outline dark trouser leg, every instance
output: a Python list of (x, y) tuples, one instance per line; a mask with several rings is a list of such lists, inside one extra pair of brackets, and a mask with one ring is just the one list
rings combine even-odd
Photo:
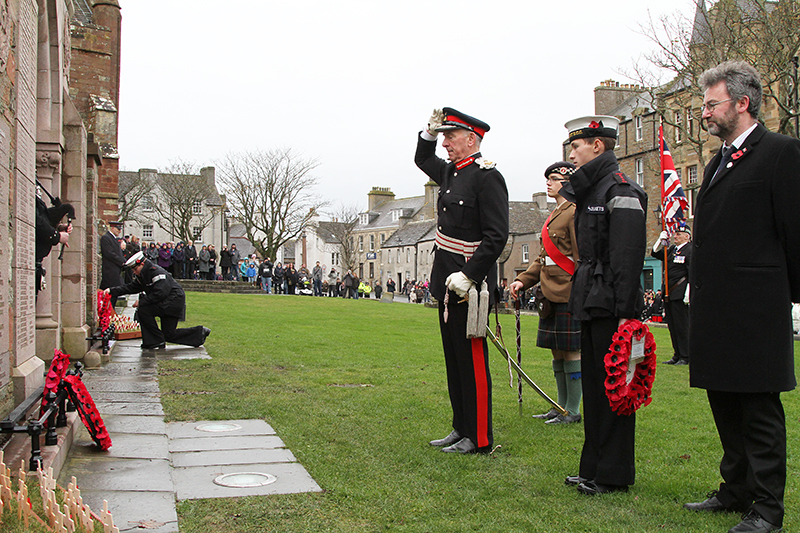
[(613, 334), (618, 330), (618, 318), (611, 317), (582, 322), (581, 370), (583, 391), (585, 440), (580, 461), (580, 476), (607, 485), (632, 485), (635, 480), (634, 448), (635, 428), (635, 415), (620, 416), (611, 409), (605, 390), (604, 382), (606, 375), (604, 357), (608, 351)]
[(689, 316), (689, 307), (680, 300), (676, 301), (669, 300), (666, 305), (666, 311), (669, 330), (674, 352), (677, 357), (681, 359), (689, 359), (688, 340)]
[(203, 331), (203, 326), (197, 326), (189, 328), (177, 328), (178, 318), (170, 316), (161, 316), (161, 322), (164, 339), (168, 342), (196, 347), (202, 345), (204, 340)]
[(708, 390), (707, 394), (724, 452), (720, 467), (720, 472), (724, 481), (720, 486), (718, 498), (726, 506), (738, 508), (752, 508), (773, 524), (782, 525), (784, 513), (784, 495), (786, 479), (786, 440), (785, 417), (779, 393), (737, 393)]
[[(488, 348), (485, 339), (466, 339), (467, 304), (450, 304), (448, 323), (443, 322), (444, 303), (439, 304), (439, 320), (445, 358), (449, 394), (453, 411), (453, 426), (461, 435), (466, 436), (482, 451), (488, 450), (493, 444), (491, 390), (491, 379), (488, 363)], [(459, 300), (455, 294), (451, 293), (450, 302)]]
[(154, 306), (146, 305), (139, 305), (137, 316), (141, 327), (142, 333), (142, 345), (147, 346), (155, 346), (165, 342), (164, 336), (156, 321), (158, 311)]

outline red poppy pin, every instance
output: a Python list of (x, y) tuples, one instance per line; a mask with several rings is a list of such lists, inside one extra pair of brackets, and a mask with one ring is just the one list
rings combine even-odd
[(601, 123), (600, 125), (597, 121), (592, 121), (589, 125), (590, 128), (596, 129), (601, 127)]
[(742, 157), (747, 150), (747, 148), (742, 148), (736, 152), (731, 155), (732, 160), (736, 160), (741, 157)]

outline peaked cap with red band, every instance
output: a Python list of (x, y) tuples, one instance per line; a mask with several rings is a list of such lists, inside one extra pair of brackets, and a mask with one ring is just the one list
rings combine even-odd
[(586, 116), (568, 121), (565, 125), (569, 132), (568, 141), (583, 138), (602, 137), (617, 138), (617, 132), (620, 122), (618, 118), (611, 116), (598, 115), (600, 116)]
[(442, 110), (444, 114), (444, 119), (442, 125), (436, 129), (436, 132), (442, 132), (457, 129), (463, 129), (474, 132), (482, 139), (486, 132), (490, 131), (490, 126), (486, 123), (480, 120), (460, 112), (452, 108), (444, 107)]

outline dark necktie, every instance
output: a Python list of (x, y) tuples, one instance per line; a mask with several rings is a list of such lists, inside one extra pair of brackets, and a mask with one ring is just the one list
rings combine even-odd
[(717, 176), (721, 169), (723, 169), (731, 159), (732, 154), (736, 151), (736, 147), (732, 145), (727, 148), (723, 149), (722, 158), (712, 178), (712, 181)]

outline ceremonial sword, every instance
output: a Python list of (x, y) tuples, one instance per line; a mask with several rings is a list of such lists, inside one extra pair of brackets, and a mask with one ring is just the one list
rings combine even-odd
[(496, 347), (507, 360), (509, 364), (518, 374), (520, 378), (528, 384), (545, 400), (557, 411), (561, 414), (565, 416), (569, 415), (568, 411), (553, 400), (525, 373), (516, 361), (509, 355), (508, 351), (502, 343), (497, 338), (488, 325), (486, 326), (487, 336)]

